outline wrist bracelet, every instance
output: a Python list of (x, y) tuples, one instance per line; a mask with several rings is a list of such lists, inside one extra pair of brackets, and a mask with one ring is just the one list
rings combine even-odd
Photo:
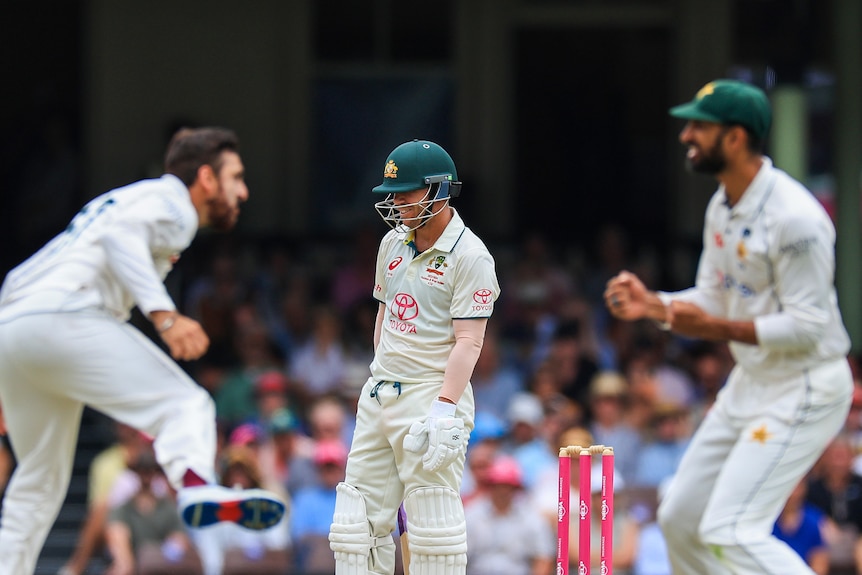
[(157, 328), (157, 332), (160, 334), (165, 332), (171, 328), (175, 323), (177, 318), (177, 314), (172, 314), (165, 318)]

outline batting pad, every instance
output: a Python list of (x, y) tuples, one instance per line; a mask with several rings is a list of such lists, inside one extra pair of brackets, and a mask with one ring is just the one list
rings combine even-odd
[(407, 519), (407, 533), (411, 558), (409, 571), (411, 575), (464, 575), (466, 571), (467, 555), (466, 523), (461, 497), (454, 491), (445, 487), (423, 487), (410, 492), (404, 502)]
[(368, 558), (372, 544), (372, 539), (369, 529), (366, 507), (363, 498), (357, 489), (350, 485), (343, 482), (336, 486), (336, 503), (329, 535), (330, 547), (334, 553), (336, 564), (336, 575), (368, 575)]

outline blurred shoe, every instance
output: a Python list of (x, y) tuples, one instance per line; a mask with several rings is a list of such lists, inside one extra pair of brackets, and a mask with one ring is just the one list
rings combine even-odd
[(279, 522), (285, 513), (285, 504), (273, 493), (260, 489), (237, 490), (218, 485), (206, 485), (184, 488), (179, 491), (178, 498), (179, 511), (183, 521), (188, 527), (195, 528), (205, 527), (221, 522), (232, 522), (251, 530), (262, 530), (273, 526)]

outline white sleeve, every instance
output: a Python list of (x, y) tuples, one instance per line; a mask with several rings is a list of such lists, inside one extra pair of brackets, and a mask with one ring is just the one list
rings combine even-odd
[(176, 310), (175, 305), (156, 270), (152, 255), (148, 245), (147, 231), (139, 226), (123, 224), (115, 227), (110, 234), (102, 235), (101, 244), (105, 250), (109, 267), (125, 289), (130, 292), (141, 311), (146, 315), (155, 310)]
[(494, 259), (486, 249), (473, 249), (464, 253), (458, 265), (454, 282), (455, 286), (450, 307), (450, 313), (453, 319), (488, 318), (492, 315), (495, 302), (500, 294), (500, 287), (496, 273)]
[(759, 344), (768, 349), (789, 351), (807, 349), (815, 347), (826, 330), (830, 315), (830, 300), (834, 276), (833, 230), (829, 222), (801, 215), (782, 221), (777, 232), (777, 240), (770, 255), (773, 265), (775, 290), (780, 304), (780, 311), (755, 318), (755, 327)]
[(142, 313), (146, 315), (155, 310), (174, 311), (176, 307), (165, 286), (154, 259), (154, 254), (177, 254), (187, 247), (195, 233), (189, 222), (183, 221), (181, 212), (172, 208), (170, 200), (154, 195), (152, 197), (133, 206), (134, 214), (115, 221), (100, 237), (100, 242), (105, 251), (108, 265), (116, 278), (131, 295)]

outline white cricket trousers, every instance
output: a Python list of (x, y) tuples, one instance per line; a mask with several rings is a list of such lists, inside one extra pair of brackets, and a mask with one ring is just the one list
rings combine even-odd
[[(464, 453), (450, 465), (434, 472), (424, 471), (422, 464), (423, 453), (406, 452), (403, 448), (404, 438), (411, 424), (426, 417), (433, 401), (438, 397), (442, 383), (404, 384), (398, 389), (390, 382), (379, 384), (370, 378), (362, 389), (357, 411), (357, 421), (346, 469), (345, 482), (356, 488), (363, 495), (371, 536), (382, 539), (388, 538), (395, 529), (398, 509), (405, 496), (415, 489), (432, 486), (445, 487), (460, 494), (465, 458)], [(391, 575), (395, 568), (394, 545), (373, 548), (368, 575)], [(469, 384), (457, 405), (456, 416), (463, 418), (467, 430), (472, 431), (474, 424), (474, 400), (472, 388)]]
[(853, 381), (847, 361), (843, 359), (808, 370), (789, 380), (768, 382), (747, 375), (736, 366), (718, 400), (696, 432), (657, 512), (666, 541), (674, 575), (814, 575), (812, 571), (790, 547), (772, 535), (773, 525), (793, 489), (805, 476), (844, 424), (849, 410)]
[(0, 324), (0, 397), (10, 440), (18, 463), (5, 493), (0, 524), (0, 575), (26, 575), (34, 573), (37, 558), (68, 490), (81, 415), (85, 405), (155, 437), (154, 451), (171, 484), (178, 489), (188, 468), (207, 481), (213, 481), (216, 444), (215, 409), (209, 394), (192, 380), (168, 355), (130, 324), (119, 322), (101, 309), (66, 313), (45, 313), (19, 317)]

